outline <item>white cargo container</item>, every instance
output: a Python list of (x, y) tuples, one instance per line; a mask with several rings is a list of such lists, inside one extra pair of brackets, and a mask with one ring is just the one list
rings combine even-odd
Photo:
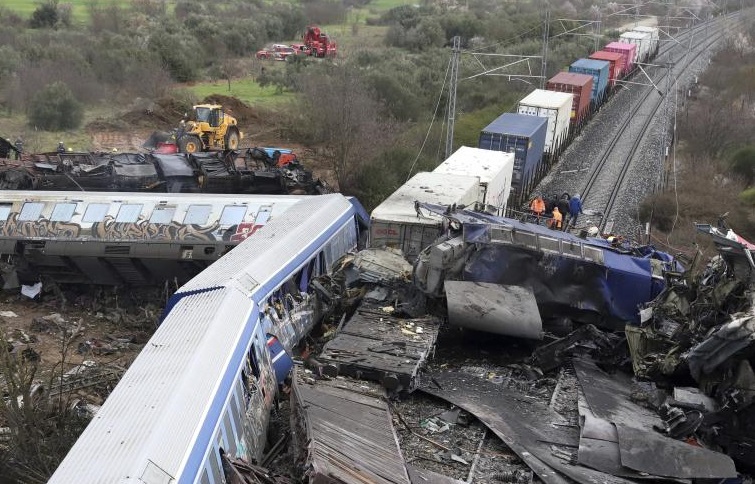
[(641, 26), (637, 26), (632, 29), (633, 32), (648, 33), (650, 36), (650, 43), (649, 52), (652, 56), (657, 50), (659, 45), (659, 31), (658, 27)]
[(570, 119), (573, 100), (573, 94), (548, 90), (536, 89), (519, 102), (517, 113), (548, 118), (544, 152), (552, 153), (556, 152), (566, 139), (570, 125)]
[(477, 202), (480, 209), (496, 215), (501, 215), (505, 214), (506, 204), (510, 193), (515, 157), (513, 153), (462, 146), (437, 167), (433, 172), (455, 175), (478, 177), (480, 189)]
[(443, 205), (463, 205), (471, 208), (477, 203), (480, 182), (479, 178), (442, 173), (420, 172), (403, 185), (372, 211), (369, 247), (391, 247), (401, 249), (408, 260), (413, 261), (421, 251), (441, 235), (442, 217), (423, 211), (421, 217), (415, 208), (415, 201)]
[(649, 33), (631, 31), (620, 34), (619, 42), (629, 43), (637, 45), (634, 62), (635, 64), (639, 62), (642, 63), (646, 62), (651, 49), (651, 38)]

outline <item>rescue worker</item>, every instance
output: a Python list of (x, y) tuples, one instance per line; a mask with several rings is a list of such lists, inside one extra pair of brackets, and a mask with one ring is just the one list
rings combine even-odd
[(538, 193), (530, 204), (530, 209), (531, 213), (535, 216), (535, 222), (539, 225), (542, 216), (545, 211), (545, 203), (542, 197)]
[(17, 151), (16, 151), (15, 155), (15, 159), (18, 160), (20, 159), (20, 156), (23, 151), (23, 141), (22, 137), (19, 136), (15, 141), (14, 145)]
[(578, 193), (572, 196), (569, 201), (569, 223), (572, 227), (576, 226), (577, 219), (579, 214), (583, 213), (582, 208), (582, 202)]
[(562, 215), (558, 207), (553, 208), (552, 218), (550, 220), (550, 228), (554, 230), (562, 230)]
[(62, 154), (66, 152), (66, 148), (63, 142), (64, 141), (60, 141), (57, 147), (57, 152), (60, 154)]
[[(564, 217), (568, 217), (569, 211), (569, 201), (568, 196), (569, 195), (565, 194), (557, 201), (556, 206), (561, 214), (562, 220)], [(563, 220), (563, 222), (568, 222), (568, 220)], [(564, 229), (560, 225), (559, 228)]]

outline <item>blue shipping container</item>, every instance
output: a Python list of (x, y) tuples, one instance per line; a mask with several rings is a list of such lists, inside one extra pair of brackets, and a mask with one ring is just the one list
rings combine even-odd
[(599, 102), (602, 98), (605, 92), (609, 82), (610, 72), (610, 62), (601, 60), (587, 59), (582, 59), (575, 61), (569, 68), (569, 72), (593, 75), (594, 80), (591, 96), (591, 102)]
[(504, 113), (482, 130), (479, 139), (478, 148), (498, 151), (513, 152), (515, 156), (514, 171), (512, 181), (512, 187), (519, 191), (534, 175), (542, 161), (545, 144), (548, 118), (510, 113)]

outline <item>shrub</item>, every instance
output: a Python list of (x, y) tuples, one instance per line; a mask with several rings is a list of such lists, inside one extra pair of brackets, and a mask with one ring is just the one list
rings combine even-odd
[(748, 147), (741, 148), (734, 153), (730, 161), (732, 172), (741, 177), (747, 185), (752, 185), (755, 180), (755, 147), (748, 146)]
[(29, 24), (31, 28), (53, 28), (57, 24), (59, 16), (58, 17), (57, 0), (51, 0), (46, 3), (39, 5), (32, 14)]
[(49, 131), (55, 131), (78, 128), (83, 120), (83, 106), (77, 101), (69, 88), (63, 82), (56, 82), (46, 86), (33, 97), (29, 109), (29, 124), (36, 128)]

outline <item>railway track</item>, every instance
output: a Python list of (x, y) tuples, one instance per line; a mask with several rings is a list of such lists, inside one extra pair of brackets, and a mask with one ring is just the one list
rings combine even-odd
[[(631, 88), (617, 87), (618, 91), (593, 119), (586, 129), (567, 151), (555, 173), (546, 178), (537, 191), (544, 193), (580, 192), (586, 205), (600, 219), (590, 221), (604, 232), (631, 233), (637, 226), (632, 220), (636, 203), (620, 203), (626, 190), (624, 180), (634, 175), (645, 180), (639, 198), (652, 189), (662, 170), (661, 155), (663, 147), (659, 146), (651, 157), (644, 156), (646, 150), (641, 149), (649, 140), (649, 133), (663, 113), (665, 93), (658, 94), (655, 87), (648, 85), (642, 74), (638, 73), (629, 82)], [(707, 50), (722, 37), (722, 24), (738, 17), (729, 16), (716, 18), (680, 34), (674, 43), (663, 46), (655, 59), (655, 66), (646, 71), (660, 91), (666, 88), (667, 76), (671, 75), (672, 82), (689, 74)], [(638, 174), (638, 160), (642, 158), (646, 166)], [(591, 140), (597, 137), (602, 139), (589, 146)], [(667, 64), (674, 59), (682, 59), (675, 63)], [(667, 129), (665, 123), (660, 129)]]

